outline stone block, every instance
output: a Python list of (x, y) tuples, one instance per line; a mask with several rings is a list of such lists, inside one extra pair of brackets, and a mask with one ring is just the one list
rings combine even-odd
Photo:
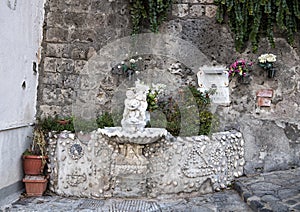
[(55, 84), (56, 85), (61, 85), (62, 79), (62, 75), (59, 73), (52, 73), (46, 72), (45, 74), (44, 72), (43, 83), (44, 84), (51, 85)]
[(173, 5), (172, 15), (175, 16), (182, 18), (182, 17), (186, 17), (189, 13), (189, 5), (187, 4), (176, 4), (178, 5)]
[(70, 88), (66, 89), (61, 89), (58, 91), (57, 98), (58, 98), (58, 102), (63, 102), (64, 104), (62, 105), (68, 105), (72, 104), (73, 98), (73, 90)]
[(61, 108), (61, 116), (64, 117), (72, 116), (72, 105), (68, 105), (64, 104)]
[(50, 8), (49, 9), (52, 13), (52, 11), (59, 12), (57, 11), (66, 12), (85, 12), (89, 11), (91, 3), (91, 1), (75, 0), (68, 0), (64, 1), (56, 0), (50, 0), (46, 2), (46, 8)]
[(129, 22), (130, 22), (128, 18), (128, 17), (122, 15), (116, 14), (111, 14), (107, 16), (107, 25), (112, 26), (116, 29), (119, 28), (128, 28), (129, 26)]
[(74, 87), (76, 84), (78, 77), (78, 75), (72, 74), (65, 74), (67, 75), (63, 75), (62, 80), (62, 87), (65, 88), (74, 88)]
[(46, 57), (44, 60), (44, 70), (45, 72), (49, 72), (56, 73), (56, 72), (61, 73), (61, 72), (66, 73), (73, 73), (74, 71), (74, 61), (70, 59), (52, 58)]
[(190, 8), (190, 16), (193, 17), (200, 17), (204, 15), (205, 15), (205, 6), (203, 5), (192, 5)]
[(48, 57), (55, 57), (62, 58), (60, 57), (68, 58), (70, 57), (69, 50), (69, 46), (68, 44), (52, 43), (46, 43), (45, 56)]
[(87, 59), (86, 55), (87, 51), (87, 48), (89, 48), (82, 45), (72, 45), (70, 48), (70, 52), (72, 60), (73, 59)]
[(106, 1), (96, 0), (91, 0), (91, 11), (96, 12), (94, 11), (99, 12), (100, 12), (104, 14), (110, 14), (114, 13), (113, 8), (110, 2)]
[(72, 12), (68, 13), (65, 13), (64, 18), (64, 22), (67, 27), (73, 27), (77, 29), (78, 28), (82, 28), (86, 26), (86, 22), (88, 14), (86, 13), (79, 13)]
[(66, 29), (50, 27), (46, 31), (46, 41), (55, 42), (64, 42), (68, 40), (68, 30)]
[(87, 63), (86, 61), (82, 60), (75, 60), (74, 63), (74, 73), (81, 73), (83, 71), (84, 67)]
[(69, 12), (87, 12), (89, 10), (91, 3), (90, 1), (76, 0), (66, 0), (61, 2), (64, 2), (62, 3), (64, 8), (64, 11)]
[(46, 20), (47, 26), (54, 27), (62, 27), (64, 24), (64, 16), (62, 12), (49, 12), (47, 13), (46, 14)]
[(55, 86), (46, 86), (43, 88), (42, 95), (42, 99), (43, 103), (49, 105), (54, 104), (58, 102), (58, 95), (57, 97)]
[(99, 12), (95, 12), (93, 13), (89, 13), (86, 18), (86, 23), (87, 27), (93, 29), (93, 28), (97, 28), (106, 26), (107, 19), (107, 15)]
[(48, 57), (44, 58), (44, 72), (50, 72), (55, 73), (57, 70), (56, 66), (57, 62), (57, 58), (51, 58)]
[(65, 6), (61, 3), (63, 3), (63, 1), (57, 0), (48, 0), (50, 1), (46, 1), (46, 8), (49, 8), (50, 11), (61, 11), (65, 8), (62, 6)]
[(40, 116), (41, 118), (45, 118), (49, 116), (53, 117), (57, 115), (60, 115), (61, 113), (61, 106), (53, 105), (44, 104), (40, 105)]
[(210, 18), (214, 18), (216, 15), (217, 10), (217, 6), (213, 5), (208, 5), (206, 6), (205, 7), (205, 15)]
[(73, 41), (86, 42), (92, 42), (96, 40), (96, 32), (94, 30), (90, 29), (74, 29), (76, 30), (72, 30), (71, 36), (71, 40)]

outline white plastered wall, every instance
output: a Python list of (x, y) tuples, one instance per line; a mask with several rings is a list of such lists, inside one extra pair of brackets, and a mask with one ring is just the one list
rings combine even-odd
[[(20, 0), (2, 0), (0, 3), (0, 159), (0, 206), (11, 199), (10, 196), (20, 187), (23, 176), (21, 158), (21, 154), (28, 146), (30, 142), (31, 130), (30, 124), (34, 122), (36, 110), (36, 102), (38, 75), (38, 65), (40, 57), (40, 49), (42, 38), (42, 28), (44, 13), (44, 0), (32, 0), (28, 1)], [(37, 66), (33, 67), (34, 62)]]

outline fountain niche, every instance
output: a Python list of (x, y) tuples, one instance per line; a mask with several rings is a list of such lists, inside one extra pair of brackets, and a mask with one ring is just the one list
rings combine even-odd
[(100, 198), (115, 197), (129, 198), (133, 197), (137, 198), (174, 197), (179, 195), (203, 194), (226, 188), (230, 185), (233, 179), (243, 174), (244, 158), (244, 141), (241, 133), (235, 131), (215, 133), (211, 136), (173, 137), (163, 128), (146, 128), (146, 114), (147, 104), (146, 97), (149, 87), (137, 81), (134, 88), (127, 89), (125, 103), (121, 127), (111, 127), (97, 130), (90, 133), (90, 138), (88, 142), (82, 142), (71, 133), (65, 131), (59, 135), (54, 135), (50, 140), (49, 152), (50, 156), (49, 170), (50, 174), (50, 190), (60, 195)]

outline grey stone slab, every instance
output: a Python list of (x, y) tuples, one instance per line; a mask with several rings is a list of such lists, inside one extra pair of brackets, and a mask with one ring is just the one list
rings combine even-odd
[(287, 189), (283, 189), (278, 191), (278, 195), (281, 199), (285, 199), (290, 198), (299, 194), (300, 190), (299, 192), (299, 189), (295, 188), (294, 189), (286, 188)]
[(250, 188), (255, 191), (257, 190), (266, 191), (272, 191), (277, 190), (281, 188), (282, 187), (275, 184), (267, 182), (260, 182), (258, 183), (257, 183), (250, 185)]
[(297, 205), (300, 201), (300, 184), (298, 180), (299, 176), (294, 173), (298, 173), (299, 168), (295, 169), (265, 173), (258, 176), (238, 179), (234, 187), (241, 196), (250, 206), (253, 210), (258, 211), (276, 211), (280, 212), (287, 211), (296, 211), (295, 207), (299, 207)]
[(287, 212), (289, 211), (289, 207), (285, 205), (284, 205), (280, 202), (273, 202), (268, 204), (270, 205), (270, 206), (274, 212)]
[(295, 200), (291, 200), (293, 199), (285, 201), (286, 204), (290, 205), (294, 205), (298, 202)]
[(297, 205), (292, 208), (298, 210), (299, 210), (300, 212), (300, 203), (298, 204)]
[(265, 195), (274, 195), (276, 192), (273, 190), (255, 190), (253, 191), (254, 195), (261, 197)]
[(261, 199), (265, 202), (275, 202), (280, 200), (280, 199), (272, 195), (264, 195), (266, 196), (262, 196)]

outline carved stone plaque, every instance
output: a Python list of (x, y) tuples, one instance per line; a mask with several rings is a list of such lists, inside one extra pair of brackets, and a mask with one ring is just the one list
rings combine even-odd
[(226, 68), (221, 66), (215, 66), (209, 67), (205, 66), (200, 68), (200, 70), (197, 74), (198, 80), (198, 84), (200, 88), (200, 91), (204, 92), (205, 91), (211, 89), (209, 88), (214, 88), (216, 89), (216, 93), (211, 97), (213, 103), (220, 104), (228, 105), (230, 103), (229, 94), (229, 90), (228, 85), (229, 87), (228, 75), (226, 71), (225, 72)]

